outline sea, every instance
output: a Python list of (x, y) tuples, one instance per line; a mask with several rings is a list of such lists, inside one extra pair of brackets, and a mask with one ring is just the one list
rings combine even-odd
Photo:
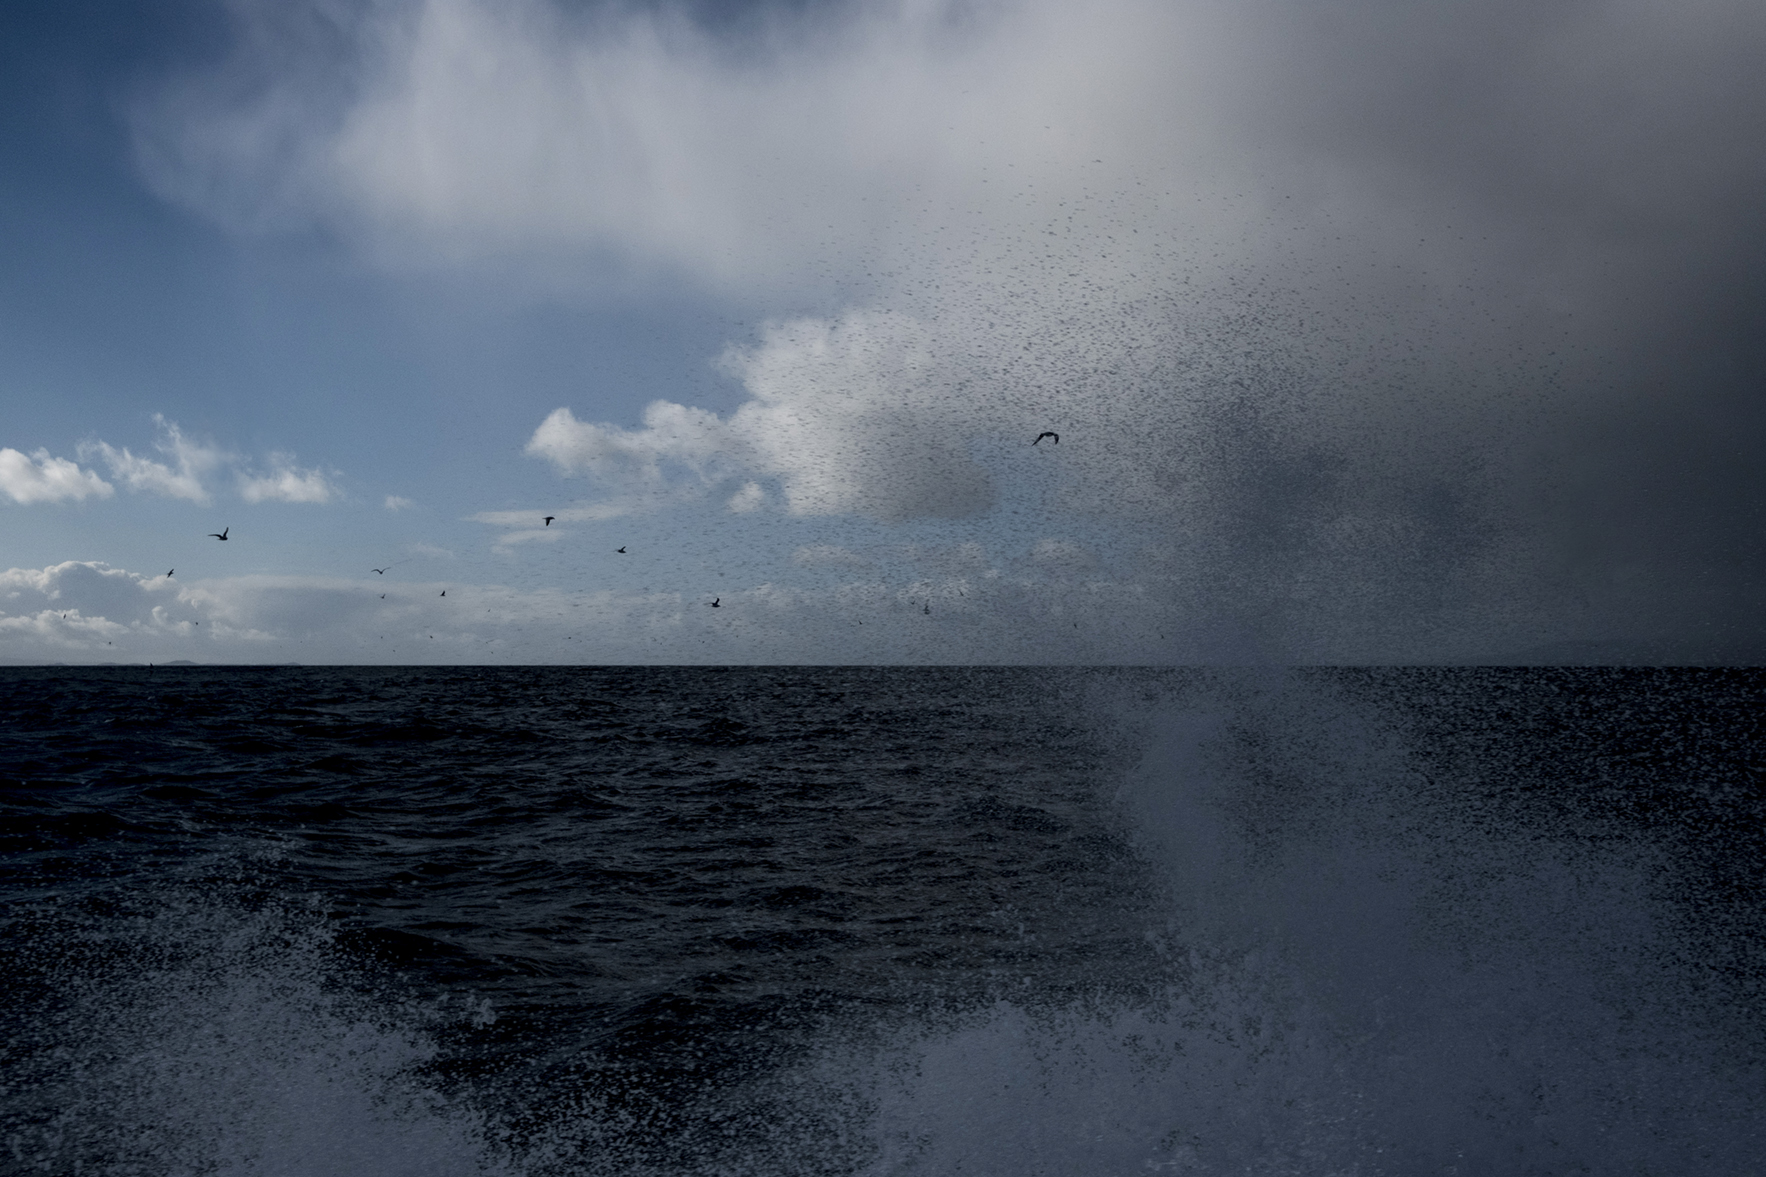
[(1743, 1175), (1766, 1171), (1766, 676), (1746, 669), (1575, 668), (1163, 669), (850, 667), (376, 668), (138, 667), (0, 668), (0, 1173), (150, 1177), (740, 1177), (1560, 1174)]

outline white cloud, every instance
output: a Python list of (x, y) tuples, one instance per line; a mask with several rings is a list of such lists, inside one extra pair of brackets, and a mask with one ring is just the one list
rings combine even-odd
[(705, 609), (709, 596), (688, 592), (531, 590), (456, 581), (400, 582), (303, 576), (243, 576), (182, 583), (85, 562), (0, 572), (0, 661), (422, 662), (608, 662), (849, 661), (858, 656), (885, 661), (975, 661), (1013, 650), (1032, 660), (1143, 658), (1157, 609), (1136, 586), (1103, 578), (1079, 587), (1026, 575), (923, 568), (888, 579), (852, 560), (824, 561), (866, 576), (811, 590), (770, 583), (718, 586), (723, 608)]
[[(427, 581), (260, 575), (179, 582), (82, 561), (0, 572), (0, 662), (387, 662), (630, 663), (663, 662), (1137, 662), (1235, 661), (1270, 657), (1269, 638), (1217, 612), (1173, 610), (1188, 573), (1142, 560), (1096, 561), (1078, 569), (1048, 564), (1078, 554), (1058, 541), (1009, 551), (970, 544), (881, 548), (873, 558), (832, 548), (805, 549), (800, 564), (834, 574), (813, 588), (765, 581), (720, 581), (667, 592), (520, 588), (461, 580)], [(1559, 635), (1537, 617), (1511, 619), (1507, 646), (1478, 645), (1487, 634), (1473, 619), (1461, 619), (1455, 632), (1387, 625), (1365, 634), (1341, 628), (1309, 631), (1294, 652), (1310, 661), (1401, 660), (1435, 650), (1446, 637), (1481, 655), (1518, 651)], [(1695, 644), (1684, 651), (1694, 659), (1711, 656)], [(705, 608), (714, 593), (723, 603), (716, 611)]]
[(218, 449), (195, 442), (185, 436), (177, 424), (155, 413), (154, 420), (161, 434), (154, 447), (172, 460), (172, 465), (137, 456), (127, 448), (118, 449), (102, 441), (85, 442), (79, 447), (82, 457), (98, 456), (107, 464), (113, 476), (134, 492), (144, 492), (206, 504), (211, 500), (202, 477), (230, 457)]
[(116, 643), (135, 636), (151, 642), (194, 632), (199, 616), (180, 601), (182, 589), (160, 577), (142, 576), (94, 562), (70, 561), (40, 569), (11, 569), (0, 573), (0, 658), (21, 659), (35, 654), (50, 659), (85, 653), (96, 658), (116, 654)]
[[(247, 227), (319, 215), (362, 233), (383, 250), (465, 256), (574, 247), (643, 269), (661, 266), (723, 290), (802, 282), (929, 239), (972, 247), (978, 196), (990, 219), (1020, 222), (1058, 213), (1063, 200), (1108, 187), (1130, 200), (1131, 184), (1212, 142), (1209, 85), (1227, 71), (1209, 5), (1110, 0), (1080, 7), (1046, 2), (970, 6), (910, 0), (855, 4), (800, 24), (779, 19), (748, 51), (736, 50), (665, 9), (630, 9), (574, 19), (543, 3), (422, 0), (403, 21), (367, 20), (350, 27), (366, 82), (339, 108), (332, 71), (294, 60), (271, 25), (248, 30), (241, 59), (224, 75), (185, 79), (136, 111), (138, 147), (151, 179), (164, 193)], [(243, 102), (240, 81), (256, 72), (263, 83)], [(1151, 192), (1130, 201), (1155, 210), (1164, 198)]]
[(212, 500), (205, 478), (222, 467), (233, 467), (240, 496), (247, 502), (327, 503), (338, 497), (338, 492), (321, 470), (298, 468), (293, 455), (277, 452), (267, 456), (268, 473), (245, 468), (241, 457), (211, 444), (200, 443), (187, 436), (177, 424), (156, 413), (153, 418), (160, 433), (153, 446), (170, 462), (156, 461), (96, 439), (81, 443), (78, 451), (87, 460), (98, 458), (108, 466), (113, 476), (133, 492), (144, 492), (206, 505)]
[(52, 457), (46, 449), (39, 449), (29, 456), (9, 447), (0, 449), (0, 491), (19, 503), (78, 501), (91, 497), (108, 498), (114, 493), (114, 489), (94, 472), (83, 470), (71, 460)]
[(648, 406), (643, 415), (644, 429), (632, 430), (580, 422), (568, 408), (559, 408), (544, 419), (527, 445), (527, 453), (552, 461), (562, 472), (590, 472), (610, 482), (629, 484), (635, 489), (662, 485), (666, 466), (679, 466), (703, 479), (716, 477), (720, 460), (726, 461), (732, 442), (724, 423), (713, 413), (659, 400)]
[(389, 511), (398, 511), (411, 508), (415, 505), (412, 499), (401, 496), (388, 494), (384, 499), (384, 508)]
[(751, 481), (746, 483), (727, 500), (726, 507), (730, 512), (740, 514), (752, 513), (764, 505), (767, 499), (765, 490), (759, 483)]
[(568, 408), (557, 409), (542, 422), (527, 447), (529, 453), (550, 460), (563, 474), (587, 473), (629, 495), (663, 490), (672, 471), (689, 483), (707, 487), (744, 481), (729, 505), (751, 511), (764, 502), (764, 490), (749, 474), (780, 481), (786, 508), (796, 515), (866, 514), (892, 523), (918, 517), (958, 518), (987, 509), (995, 495), (988, 474), (966, 451), (976, 423), (975, 400), (951, 395), (957, 372), (929, 329), (911, 317), (877, 312), (851, 312), (834, 322), (799, 320), (772, 325), (757, 348), (727, 352), (720, 366), (742, 379), (751, 397), (727, 420), (704, 410), (658, 400), (646, 409), (640, 430), (580, 422)]
[(1100, 564), (1097, 555), (1085, 546), (1069, 540), (1046, 538), (1035, 542), (1028, 557), (1040, 567), (1056, 572), (1074, 574), (1095, 569)]
[[(1271, 341), (1254, 360), (1240, 354), (1253, 336), (1214, 328), (1232, 309), (1198, 302), (1183, 325), (1169, 322), (1167, 308), (1100, 295), (1084, 310), (1027, 299), (1012, 309), (954, 301), (919, 315), (868, 310), (769, 324), (751, 347), (731, 347), (718, 366), (741, 381), (748, 398), (727, 417), (669, 402), (651, 404), (639, 429), (579, 421), (567, 407), (548, 415), (527, 447), (564, 474), (590, 474), (620, 502), (723, 491), (752, 511), (770, 500), (763, 487), (776, 483), (784, 510), (798, 516), (861, 515), (889, 523), (975, 517), (993, 510), (1006, 482), (1046, 487), (1067, 508), (1118, 519), (1143, 518), (1186, 505), (1220, 464), (1198, 440), (1211, 432), (1210, 411), (1242, 390), (1231, 378), (1278, 362), (1283, 349)], [(1376, 407), (1363, 397), (1320, 403), (1330, 413), (1372, 415)], [(1047, 344), (1065, 331), (1086, 341), (1078, 354)], [(1040, 431), (1060, 431), (1064, 444), (1030, 447)]]
[[(508, 528), (531, 528), (534, 523), (541, 523), (548, 514), (554, 518), (554, 525), (578, 522), (596, 522), (625, 516), (637, 509), (636, 504), (624, 502), (609, 502), (582, 507), (516, 511), (512, 510), (479, 512), (467, 517), (471, 521), (485, 523)], [(540, 530), (550, 530), (542, 523)]]
[(238, 477), (241, 496), (248, 502), (276, 501), (280, 502), (324, 504), (331, 501), (337, 493), (318, 468), (303, 470), (295, 466), (293, 455), (273, 453), (270, 457), (271, 472), (262, 476), (241, 472)]
[(498, 537), (493, 546), (493, 551), (506, 552), (514, 545), (534, 543), (557, 543), (563, 539), (565, 531), (549, 528), (541, 528), (506, 533)]
[(529, 543), (556, 543), (570, 534), (569, 523), (600, 522), (622, 517), (656, 507), (657, 499), (653, 496), (647, 500), (641, 495), (629, 495), (622, 498), (581, 507), (522, 510), (486, 511), (467, 516), (467, 520), (513, 529), (498, 537), (492, 550), (507, 552), (511, 546)]
[(801, 546), (794, 551), (792, 557), (793, 563), (802, 567), (831, 567), (860, 568), (872, 566), (873, 561), (839, 545), (817, 544)]

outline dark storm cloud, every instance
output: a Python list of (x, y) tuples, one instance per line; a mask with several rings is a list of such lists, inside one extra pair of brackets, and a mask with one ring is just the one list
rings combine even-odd
[[(1467, 424), (1438, 409), (1436, 420), (1482, 452), (1473, 478), (1440, 467), (1405, 489), (1416, 524), (1450, 559), (1410, 561), (1420, 573), (1438, 572), (1441, 594), (1477, 585), (1463, 606), (1536, 619), (1537, 633), (1675, 645), (1688, 656), (1761, 655), (1766, 431), (1766, 158), (1766, 83), (1756, 65), (1766, 44), (1766, 15), (1757, 6), (1720, 3), (1670, 7), (1637, 4), (1420, 6), (1388, 4), (1330, 5), (1300, 17), (1263, 75), (1290, 79), (1258, 113), (1355, 177), (1351, 187), (1370, 210), (1413, 208), (1421, 265), (1474, 263), (1465, 292), (1447, 300), (1421, 344), (1454, 353), (1448, 334), (1469, 336), (1456, 364), (1502, 374), (1493, 409)], [(1451, 399), (1449, 388), (1417, 374), (1430, 399)], [(1252, 477), (1254, 503), (1280, 492)], [(1376, 451), (1363, 454), (1389, 471), (1397, 464)], [(1314, 489), (1310, 509), (1337, 496)]]

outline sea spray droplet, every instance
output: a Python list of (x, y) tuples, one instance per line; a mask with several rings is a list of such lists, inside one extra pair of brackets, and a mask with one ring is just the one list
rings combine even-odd
[(122, 1174), (192, 1172), (241, 1177), (350, 1177), (367, 1172), (403, 1177), (491, 1177), (512, 1172), (487, 1141), (482, 1116), (440, 1093), (429, 1070), (437, 1055), (432, 1026), (409, 1005), (386, 1007), (339, 987), (329, 935), (310, 918), (274, 911), (250, 913), (167, 892), (154, 897), (166, 905), (159, 915), (136, 920), (125, 934), (72, 922), (61, 931), (90, 949), (65, 1001), (45, 1002), (55, 1038), (25, 1052), (24, 1070), (43, 1081), (35, 1090), (8, 1092), (7, 1148), (28, 1171)]

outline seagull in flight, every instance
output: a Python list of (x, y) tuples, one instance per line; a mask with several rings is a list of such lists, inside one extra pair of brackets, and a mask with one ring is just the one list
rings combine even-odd
[(378, 574), (383, 575), (389, 569), (376, 568), (370, 569)]
[(441, 591), (440, 595), (441, 597), (445, 597), (446, 593), (445, 589)]
[(171, 578), (176, 569), (173, 569), (168, 571), (166, 575), (167, 578)]
[(224, 528), (222, 533), (207, 533), (207, 534), (224, 542), (228, 541), (228, 533), (230, 530), (230, 526)]
[(549, 526), (549, 524), (557, 517), (548, 515), (549, 516), (544, 517), (544, 522), (545, 526)]
[(1059, 444), (1059, 435), (1051, 431), (1043, 431), (1032, 443), (1033, 446), (1038, 445), (1042, 439), (1052, 439), (1053, 444)]
[(716, 608), (720, 607), (721, 596), (717, 598), (714, 598), (714, 601), (710, 603), (710, 607)]
[(626, 554), (626, 546), (622, 546), (615, 551), (619, 554)]

